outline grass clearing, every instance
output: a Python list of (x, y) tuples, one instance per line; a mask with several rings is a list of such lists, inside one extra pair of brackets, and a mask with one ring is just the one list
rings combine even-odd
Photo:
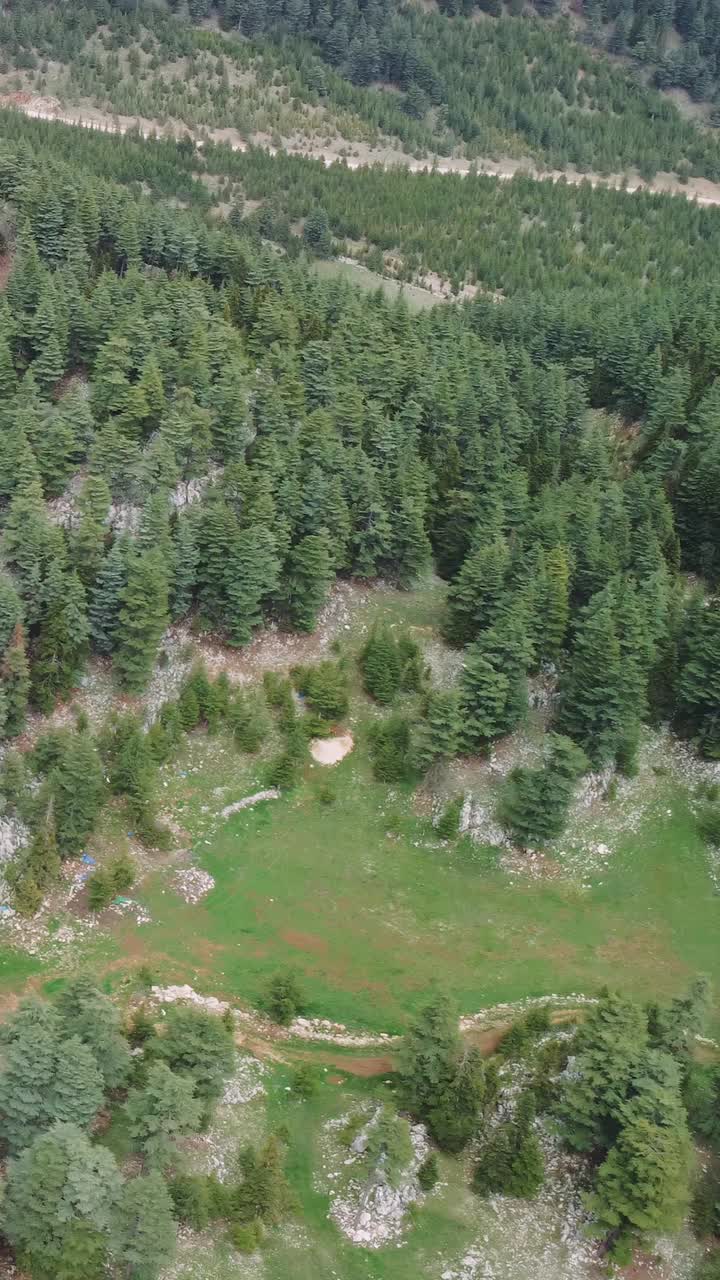
[[(152, 854), (136, 845), (118, 808), (108, 808), (91, 850), (99, 855), (129, 848), (142, 870), (133, 894), (151, 918), (140, 926), (134, 913), (105, 916), (102, 929), (83, 947), (57, 948), (44, 960), (7, 948), (0, 956), (0, 990), (19, 989), (42, 975), (50, 980), (85, 961), (117, 980), (146, 963), (161, 982), (188, 982), (199, 990), (238, 1001), (256, 1001), (270, 975), (286, 965), (298, 970), (308, 995), (308, 1013), (372, 1031), (399, 1032), (435, 982), (453, 992), (463, 1013), (533, 995), (591, 993), (607, 982), (644, 999), (675, 994), (699, 971), (720, 982), (720, 954), (716, 946), (720, 901), (712, 882), (707, 849), (697, 832), (688, 787), (678, 769), (658, 769), (661, 738), (645, 755), (640, 778), (619, 788), (617, 797), (579, 811), (560, 847), (540, 865), (466, 837), (447, 845), (437, 839), (430, 820), (431, 794), (372, 780), (366, 734), (378, 711), (361, 692), (354, 672), (350, 713), (343, 725), (355, 735), (355, 749), (332, 769), (310, 762), (298, 790), (222, 820), (223, 807), (262, 788), (264, 757), (241, 756), (226, 736), (190, 735), (177, 759), (161, 771), (160, 806), (175, 831), (176, 848), (170, 854)], [(386, 589), (360, 596), (319, 650), (355, 653), (374, 618), (408, 626), (437, 660), (436, 626), (443, 597), (436, 582), (408, 595)], [(492, 806), (500, 777), (489, 762), (469, 762), (455, 776), (435, 779), (436, 791), (468, 790), (476, 802)], [(212, 875), (216, 886), (197, 904), (185, 903), (172, 882), (176, 870), (193, 862)], [(254, 653), (253, 675), (260, 675), (261, 655)], [(272, 654), (281, 656), (282, 646), (275, 635)], [(539, 731), (536, 716), (525, 737)]]

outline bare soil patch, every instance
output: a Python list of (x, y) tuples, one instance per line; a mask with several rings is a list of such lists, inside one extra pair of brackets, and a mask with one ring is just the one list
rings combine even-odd
[(354, 742), (352, 735), (349, 733), (329, 738), (312, 740), (310, 744), (310, 753), (315, 761), (324, 766), (332, 766), (338, 763), (343, 759), (353, 750)]
[(325, 954), (328, 949), (328, 945), (326, 941), (316, 935), (292, 930), (285, 930), (280, 935), (283, 941), (296, 948), (304, 952), (315, 954)]

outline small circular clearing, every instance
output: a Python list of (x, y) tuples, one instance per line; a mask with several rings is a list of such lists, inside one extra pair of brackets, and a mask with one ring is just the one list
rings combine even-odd
[(352, 735), (348, 733), (334, 737), (313, 739), (310, 744), (310, 752), (314, 760), (318, 763), (325, 766), (331, 766), (336, 764), (346, 757), (354, 748), (354, 741)]

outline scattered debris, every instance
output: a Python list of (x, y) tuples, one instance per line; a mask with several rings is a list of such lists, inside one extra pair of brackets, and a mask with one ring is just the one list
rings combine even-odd
[(115, 898), (108, 909), (115, 914), (126, 916), (134, 916), (137, 926), (152, 923), (151, 917), (146, 907), (134, 900), (125, 898)]
[(246, 797), (225, 807), (221, 812), (221, 818), (227, 818), (235, 813), (250, 807), (263, 801), (279, 799), (281, 794), (277, 788), (270, 788)]
[(332, 766), (344, 759), (354, 749), (354, 740), (352, 734), (348, 733), (334, 737), (315, 739), (311, 740), (309, 749), (314, 760), (321, 765)]
[(173, 881), (180, 895), (186, 903), (193, 904), (197, 903), (213, 889), (215, 885), (214, 878), (207, 872), (197, 867), (191, 867), (176, 872)]

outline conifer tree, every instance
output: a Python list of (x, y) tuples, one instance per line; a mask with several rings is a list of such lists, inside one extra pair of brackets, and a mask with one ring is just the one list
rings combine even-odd
[(455, 690), (437, 690), (430, 691), (425, 704), (423, 719), (418, 730), (417, 757), (420, 768), (426, 770), (439, 761), (447, 761), (459, 754), (461, 731), (458, 696)]
[(131, 1135), (138, 1143), (149, 1166), (163, 1170), (171, 1163), (175, 1154), (175, 1140), (197, 1130), (200, 1126), (202, 1108), (194, 1096), (194, 1082), (190, 1077), (177, 1075), (162, 1061), (151, 1066), (144, 1086), (130, 1091), (125, 1107)]
[(228, 638), (232, 644), (243, 645), (250, 641), (253, 630), (262, 624), (262, 601), (270, 596), (278, 586), (280, 563), (275, 553), (275, 545), (272, 533), (261, 525), (239, 531), (230, 548), (225, 591), (228, 614)]
[(485, 751), (491, 739), (504, 731), (509, 688), (508, 676), (495, 669), (476, 644), (467, 649), (460, 681), (460, 689), (461, 745), (463, 750), (470, 754)]
[(78, 1038), (74, 1036), (59, 1043), (56, 1050), (54, 1074), (47, 1098), (47, 1112), (53, 1121), (75, 1125), (82, 1130), (88, 1130), (102, 1104), (104, 1094), (102, 1077), (92, 1050)]
[(3, 1069), (0, 1075), (0, 1134), (13, 1155), (29, 1146), (40, 1131), (53, 1121), (48, 1109), (48, 1099), (56, 1067), (57, 1037), (57, 1021), (51, 1014), (32, 1021), (27, 1005), (11, 1030), (12, 1038), (5, 1048)]
[(377, 702), (386, 705), (392, 702), (400, 687), (401, 677), (401, 659), (397, 644), (389, 628), (381, 624), (375, 624), (360, 655), (360, 661), (364, 688)]
[(263, 700), (257, 695), (241, 692), (236, 694), (228, 709), (228, 724), (237, 746), (240, 751), (254, 754), (266, 740), (270, 730), (270, 722)]
[(476, 1056), (466, 1057), (461, 1044), (454, 1009), (444, 997), (436, 996), (421, 1010), (404, 1039), (400, 1061), (401, 1095), (403, 1104), (413, 1115), (428, 1122), (438, 1144), (452, 1150), (460, 1150), (469, 1139), (476, 1124), (482, 1098), (482, 1064)]
[(127, 583), (127, 567), (128, 547), (124, 538), (117, 538), (104, 559), (91, 589), (88, 608), (88, 617), (92, 644), (98, 653), (108, 656), (113, 652), (117, 643), (123, 592)]
[(4, 727), (0, 736), (13, 737), (22, 732), (25, 723), (30, 685), (29, 669), (25, 646), (25, 638), (22, 626), (18, 622), (14, 629), (10, 643), (5, 652), (0, 665), (0, 687), (4, 700)]
[(510, 774), (500, 806), (501, 819), (517, 842), (524, 846), (541, 847), (560, 836), (564, 828), (576, 781), (588, 766), (588, 760), (580, 748), (570, 739), (552, 734), (543, 766), (537, 769), (519, 767)]
[(561, 686), (561, 700), (557, 729), (573, 739), (583, 750), (594, 767), (600, 767), (614, 756), (622, 726), (621, 673), (620, 652), (610, 604), (603, 594), (595, 600), (583, 611), (577, 628), (567, 672)]
[(482, 547), (467, 557), (448, 590), (447, 613), (443, 625), (443, 631), (452, 644), (461, 647), (473, 641), (481, 631), (494, 625), (504, 604), (509, 563), (509, 552), (505, 539), (497, 538), (494, 542)]
[(42, 711), (48, 712), (52, 709), (56, 696), (67, 697), (80, 675), (89, 637), (85, 594), (82, 584), (74, 571), (63, 573), (60, 562), (56, 558), (50, 564), (45, 584), (43, 609), (40, 621), (40, 634), (35, 653), (32, 674), (33, 699)]
[(59, 851), (62, 857), (75, 856), (81, 853), (94, 828), (102, 805), (105, 789), (102, 767), (95, 745), (86, 732), (71, 734), (64, 742), (61, 756), (48, 778), (48, 788), (52, 797), (53, 815)]
[(173, 554), (174, 572), (172, 595), (172, 616), (175, 621), (187, 615), (191, 606), (196, 585), (199, 556), (197, 541), (196, 523), (190, 512), (183, 512), (178, 515), (174, 536), (174, 550)]
[(578, 1036), (575, 1070), (567, 1080), (559, 1102), (559, 1114), (563, 1135), (570, 1146), (579, 1151), (607, 1151), (615, 1140), (622, 1124), (617, 1105), (627, 1097), (637, 1062), (647, 1043), (647, 1022), (642, 1010), (632, 1002), (612, 993), (605, 992), (586, 1020)]
[(696, 736), (702, 753), (712, 759), (720, 757), (720, 598), (714, 598), (701, 610), (695, 627), (689, 626), (685, 645), (686, 653), (680, 675), (678, 698), (681, 721)]
[(680, 1225), (688, 1205), (691, 1162), (691, 1145), (684, 1121), (677, 1120), (674, 1124), (655, 1122), (644, 1115), (641, 1108), (630, 1105), (618, 1138), (598, 1172), (594, 1190), (588, 1202), (596, 1221), (598, 1233), (608, 1237), (611, 1246), (610, 1255), (624, 1266), (631, 1261), (633, 1240), (661, 1231), (674, 1231)]
[(3, 1207), (3, 1227), (6, 1237), (33, 1274), (42, 1277), (66, 1275), (69, 1280), (82, 1280), (83, 1276), (100, 1274), (106, 1258), (107, 1242), (121, 1188), (121, 1181), (114, 1157), (104, 1148), (93, 1144), (74, 1125), (58, 1124), (34, 1140), (10, 1166)]
[(556, 662), (561, 652), (567, 631), (569, 619), (569, 586), (570, 574), (567, 555), (563, 546), (556, 546), (546, 553), (541, 593), (538, 602), (537, 648), (539, 656), (546, 661)]
[(188, 1077), (194, 1082), (195, 1094), (209, 1111), (222, 1092), (223, 1078), (232, 1071), (235, 1055), (232, 1035), (221, 1021), (213, 1015), (195, 1008), (177, 1005), (169, 1009), (163, 1036), (158, 1040), (155, 1051), (159, 1059), (167, 1063), (174, 1072)]
[(311, 631), (315, 625), (319, 611), (326, 598), (327, 591), (333, 577), (327, 540), (324, 534), (311, 534), (302, 539), (291, 551), (285, 571), (282, 590), (291, 623), (301, 631)]
[(128, 562), (128, 578), (120, 596), (122, 606), (119, 614), (115, 663), (121, 685), (129, 691), (138, 692), (145, 686), (152, 672), (159, 642), (168, 620), (168, 580), (166, 568), (160, 553), (154, 549), (132, 555)]
[(176, 1232), (169, 1190), (161, 1175), (154, 1171), (146, 1175), (133, 1178), (126, 1182), (122, 1190), (113, 1223), (113, 1243), (125, 1275), (131, 1280), (156, 1280), (161, 1271), (171, 1263), (175, 1250)]
[(128, 1043), (121, 1033), (121, 1020), (118, 1010), (87, 975), (81, 975), (68, 983), (58, 999), (56, 1007), (66, 1038), (78, 1037), (91, 1051), (101, 1072), (106, 1090), (117, 1088), (125, 1083), (130, 1072), (132, 1061)]
[(532, 1127), (534, 1110), (532, 1094), (527, 1092), (521, 1096), (514, 1115), (494, 1128), (482, 1149), (480, 1160), (474, 1173), (473, 1188), (481, 1195), (500, 1194), (518, 1198), (531, 1199), (536, 1196), (544, 1180), (544, 1162), (537, 1138)]

